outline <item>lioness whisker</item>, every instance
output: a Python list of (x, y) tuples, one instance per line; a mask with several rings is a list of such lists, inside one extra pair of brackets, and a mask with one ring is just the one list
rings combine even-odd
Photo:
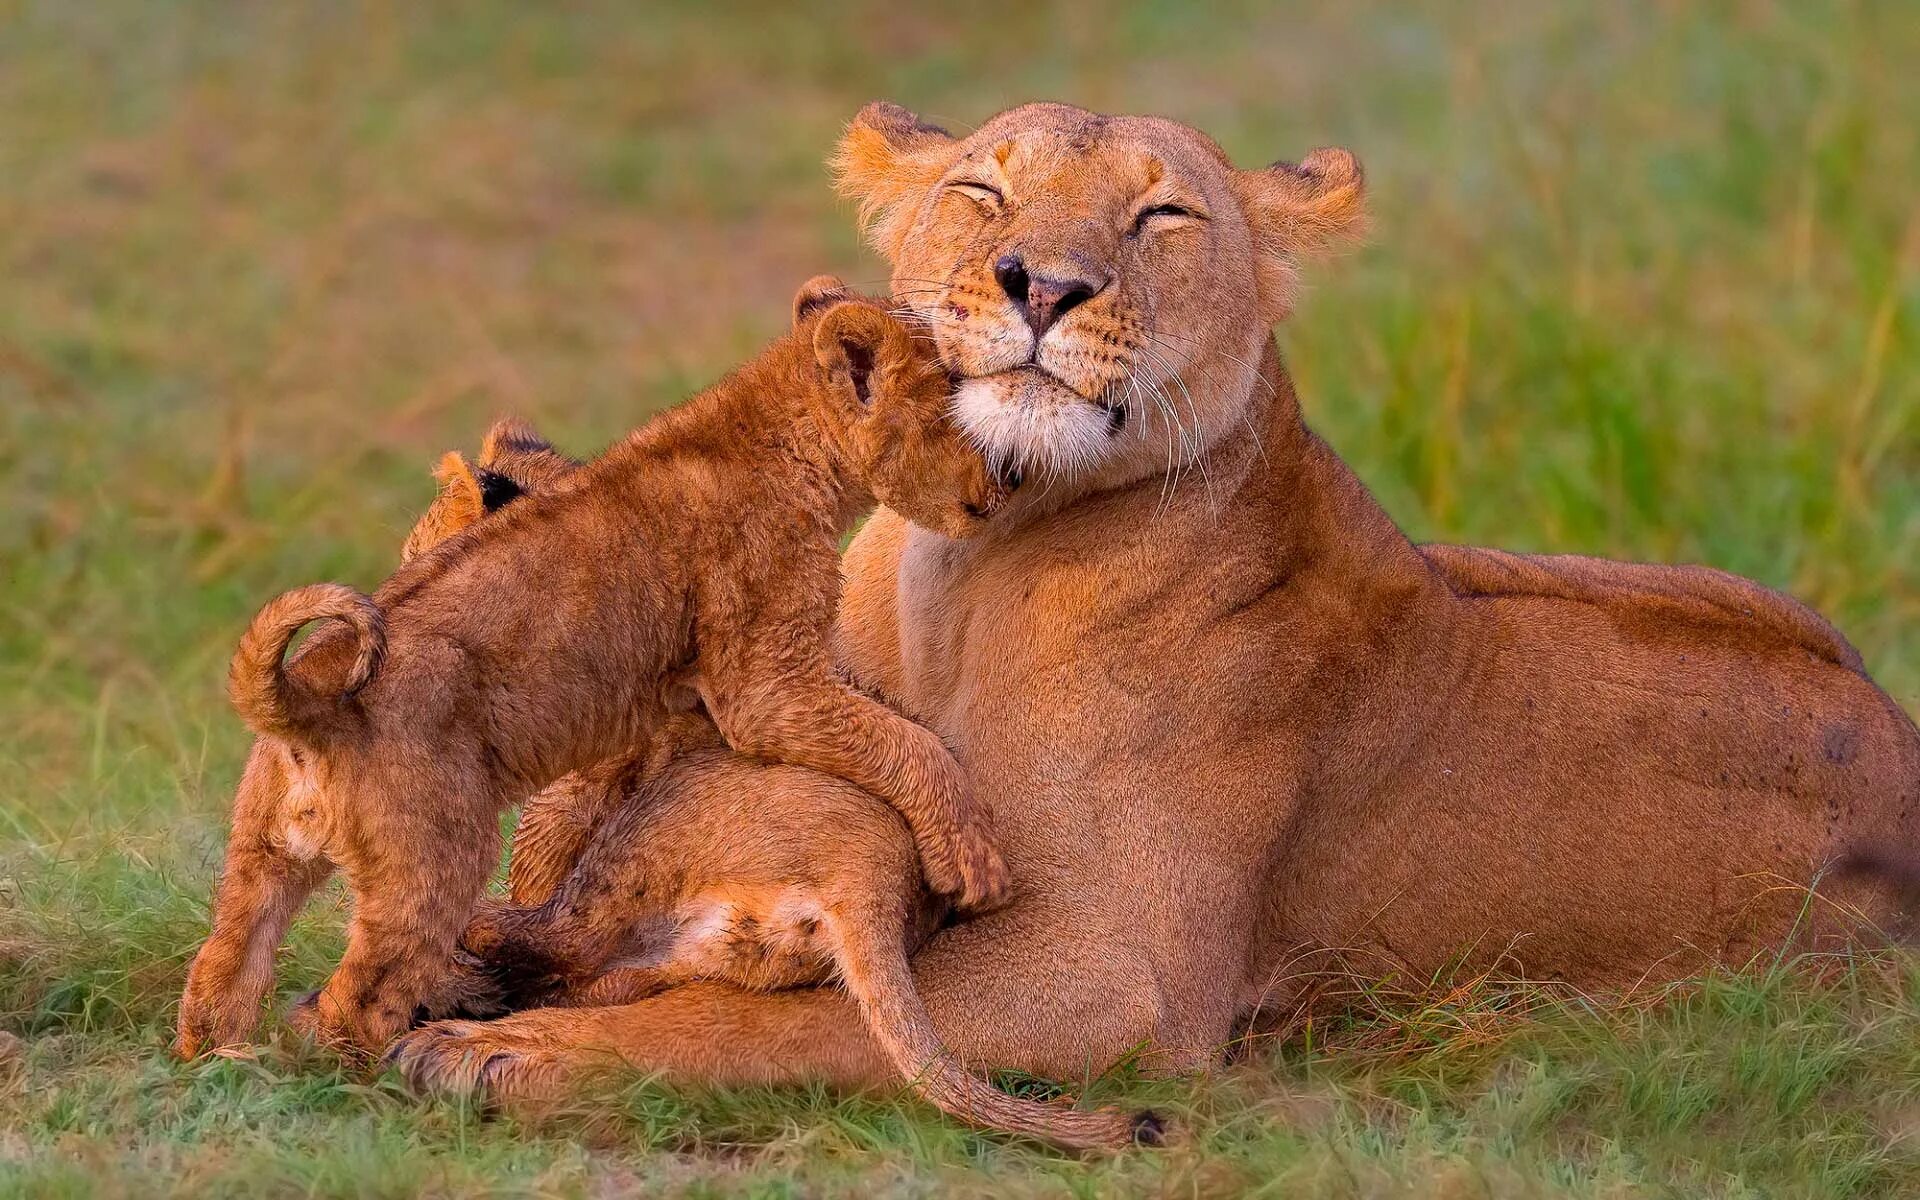
[[(1270, 399), (1276, 395), (1273, 385), (1265, 378), (1257, 367), (1243, 358), (1228, 351), (1214, 348), (1206, 351), (1213, 356), (1224, 358), (1246, 369), (1257, 384), (1266, 389)], [(1199, 340), (1188, 335), (1176, 334), (1171, 331), (1151, 327), (1143, 331), (1149, 339), (1157, 341), (1164, 337), (1173, 337), (1195, 344), (1200, 344)]]
[[(1227, 359), (1241, 366), (1249, 371), (1254, 382), (1267, 389), (1270, 397), (1276, 394), (1272, 386), (1253, 365), (1238, 356), (1225, 351), (1216, 350), (1211, 352), (1216, 356)], [(1240, 421), (1247, 427), (1262, 461), (1270, 465), (1259, 431), (1248, 414), (1243, 410), (1239, 415)], [(1204, 360), (1198, 360), (1188, 365), (1202, 369), (1210, 382), (1217, 384), (1221, 381), (1217, 374), (1210, 369)], [(1168, 332), (1149, 329), (1145, 336), (1157, 342), (1158, 335)]]
[(1193, 463), (1200, 471), (1208, 497), (1210, 511), (1218, 518), (1217, 500), (1206, 461), (1206, 447), (1200, 442), (1201, 423), (1198, 410), (1190, 391), (1171, 361), (1164, 355), (1143, 341), (1135, 347), (1136, 353), (1145, 356), (1168, 379), (1181, 390), (1195, 427), (1191, 446)]

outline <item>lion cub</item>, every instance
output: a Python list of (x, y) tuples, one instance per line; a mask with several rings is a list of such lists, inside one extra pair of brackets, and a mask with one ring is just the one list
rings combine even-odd
[[(838, 775), (895, 805), (913, 832), (929, 885), (973, 908), (999, 901), (1007, 874), (957, 765), (932, 733), (840, 684), (824, 647), (838, 592), (837, 539), (878, 497), (928, 527), (965, 537), (1004, 499), (1005, 490), (945, 416), (950, 383), (929, 347), (882, 306), (820, 278), (796, 297), (794, 330), (719, 384), (659, 418), (543, 494), (530, 495), (409, 562), (371, 598), (335, 584), (296, 589), (263, 608), (237, 650), (231, 689), (236, 706), (255, 732), (284, 746), (288, 786), (315, 815), (287, 845), (316, 884), (333, 863), (345, 868), (356, 897), (346, 954), (311, 1014), (319, 1034), (371, 1051), (404, 1029), (442, 971), (497, 856), (497, 812), (568, 773), (644, 743), (690, 679), (727, 741), (741, 751)], [(265, 982), (243, 967), (270, 954), (285, 926), (277, 911), (249, 911), (223, 882), (212, 937), (194, 964), (181, 1014), (181, 1053), (236, 1040), (233, 1013), (255, 1014)], [(297, 628), (316, 617), (340, 617), (284, 665), (279, 661)]]
[[(272, 985), (274, 952), (301, 904), (331, 871), (331, 864), (315, 853), (324, 835), (320, 805), (300, 766), (299, 750), (274, 738), (263, 737), (255, 741), (240, 782), (212, 932), (192, 963), (181, 1006), (175, 1050), (183, 1056), (243, 1041), (255, 1025), (262, 1000)], [(511, 419), (498, 422), (487, 433), (477, 466), (450, 450), (433, 469), (440, 490), (402, 544), (402, 565), (524, 494), (547, 490), (580, 464), (556, 451), (524, 423)], [(458, 1003), (470, 1008), (474, 1001), (470, 989), (461, 988)]]
[[(841, 983), (854, 995), (878, 1042), (914, 1091), (949, 1114), (982, 1126), (1084, 1150), (1160, 1140), (1164, 1130), (1154, 1113), (1080, 1109), (1006, 1095), (966, 1071), (946, 1048), (928, 1016), (908, 961), (936, 927), (947, 906), (924, 893), (913, 843), (890, 809), (843, 779), (763, 762), (730, 751), (703, 712), (674, 717), (648, 747), (564, 777), (527, 801), (513, 839), (511, 903), (483, 900), (447, 973), (422, 1005), (425, 1015), (487, 1016), (521, 1004), (625, 1003), (679, 982), (712, 978), (756, 990)], [(551, 490), (577, 465), (519, 422), (501, 422), (488, 434), (477, 468), (450, 452), (434, 471), (442, 490), (406, 542), (403, 560), (432, 547), (521, 495)], [(777, 831), (777, 837), (741, 836), (742, 830)]]
[[(1165, 1129), (1152, 1111), (1089, 1110), (1006, 1095), (969, 1072), (944, 1045), (919, 994), (909, 962), (943, 917), (947, 905), (924, 893), (913, 843), (889, 808), (841, 779), (732, 752), (703, 713), (675, 716), (648, 746), (560, 779), (526, 802), (513, 838), (509, 901), (483, 900), (443, 980), (423, 1007), (431, 1015), (487, 1016), (529, 1005), (625, 1004), (679, 983), (712, 979), (759, 991), (840, 983), (853, 995), (874, 1036), (912, 1091), (949, 1114), (992, 1130), (1021, 1133), (1077, 1150), (1159, 1142)], [(429, 548), (520, 494), (550, 489), (576, 464), (557, 455), (528, 426), (503, 424), (489, 434), (478, 471), (450, 453), (436, 472), (444, 491), (408, 539), (409, 550)], [(423, 1060), (407, 1052), (445, 1030), (486, 1026), (432, 1027), (394, 1045), (391, 1056), (409, 1075), (419, 1076)]]

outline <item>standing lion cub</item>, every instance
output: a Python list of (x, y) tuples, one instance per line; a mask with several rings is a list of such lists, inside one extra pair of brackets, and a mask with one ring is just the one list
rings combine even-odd
[[(235, 653), (234, 703), (255, 733), (284, 747), (288, 789), (301, 797), (307, 817), (281, 847), (303, 865), (273, 904), (262, 906), (231, 863), (215, 907), (215, 931), (190, 970), (176, 1047), (183, 1055), (242, 1039), (251, 1031), (290, 908), (335, 865), (345, 868), (356, 899), (345, 956), (311, 1014), (323, 1037), (375, 1051), (405, 1027), (438, 978), (497, 857), (497, 812), (566, 774), (641, 744), (691, 679), (723, 735), (737, 750), (841, 776), (895, 805), (912, 829), (929, 885), (970, 908), (997, 904), (1008, 884), (983, 805), (974, 803), (959, 767), (934, 735), (838, 682), (824, 646), (838, 591), (837, 541), (876, 498), (956, 537), (971, 533), (1006, 493), (944, 413), (951, 385), (930, 348), (882, 306), (822, 277), (796, 297), (794, 330), (716, 386), (649, 424), (547, 494), (531, 495), (407, 563), (372, 598), (334, 584), (294, 590), (263, 608)], [(279, 661), (297, 629), (321, 616), (345, 622), (318, 632), (284, 668)], [(243, 779), (236, 824), (247, 808), (249, 779)]]

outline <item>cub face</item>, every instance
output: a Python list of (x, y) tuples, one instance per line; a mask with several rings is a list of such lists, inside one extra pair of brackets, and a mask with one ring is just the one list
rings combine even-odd
[(904, 321), (881, 302), (852, 294), (838, 279), (826, 275), (807, 282), (795, 298), (795, 331), (808, 340), (827, 380), (820, 417), (877, 500), (918, 525), (953, 538), (973, 537), (1009, 496), (1018, 479), (1001, 478), (991, 471), (976, 443), (951, 417), (952, 382), (927, 331)]

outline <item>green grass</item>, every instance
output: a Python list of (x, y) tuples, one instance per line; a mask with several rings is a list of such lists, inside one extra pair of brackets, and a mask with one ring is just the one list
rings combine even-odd
[[(720, 371), (781, 325), (792, 288), (820, 269), (877, 278), (819, 164), (843, 120), (877, 96), (959, 124), (1041, 95), (1192, 120), (1248, 164), (1338, 141), (1367, 161), (1377, 218), (1370, 247), (1320, 271), (1283, 339), (1311, 416), (1415, 537), (1716, 564), (1791, 590), (1831, 614), (1910, 710), (1920, 699), (1920, 27), (1920, 11), (1902, 3), (1603, 5), (1337, 3), (1295, 13), (1182, 5), (870, 7), (826, 21), (771, 3), (715, 18), (696, 6), (0, 3), (0, 1022), (24, 1041), (0, 1048), (0, 1191), (27, 1194), (925, 1194), (1902, 1196), (1920, 1189), (1920, 977), (1903, 957), (1724, 976), (1615, 1010), (1482, 980), (1437, 1003), (1374, 997), (1344, 1020), (1192, 1084), (1100, 1081), (1183, 1114), (1192, 1137), (1176, 1150), (1082, 1163), (959, 1131), (909, 1102), (785, 1093), (688, 1094), (641, 1083), (532, 1126), (405, 1098), (280, 1045), (253, 1061), (172, 1065), (161, 1053), (184, 961), (199, 937), (244, 737), (220, 697), (226, 654), (253, 606), (280, 588), (329, 576), (372, 584), (389, 568), (438, 450), (473, 443), (492, 414), (523, 411), (575, 449), (591, 449)], [(332, 892), (295, 929), (282, 983), (312, 987), (337, 952), (342, 904)]]

